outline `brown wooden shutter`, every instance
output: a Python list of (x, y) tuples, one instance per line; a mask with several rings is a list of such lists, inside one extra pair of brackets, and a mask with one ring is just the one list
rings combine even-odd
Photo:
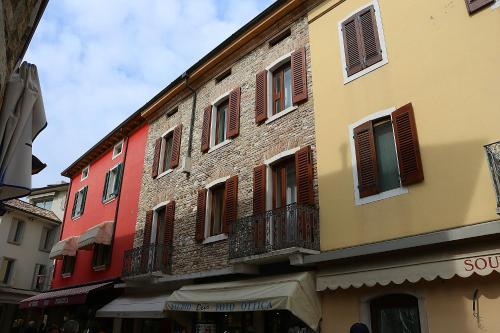
[(206, 209), (207, 189), (199, 189), (198, 192), (197, 206), (196, 225), (195, 237), (196, 241), (200, 242), (204, 240), (205, 234), (205, 227)]
[(237, 217), (238, 199), (238, 176), (233, 176), (226, 181), (225, 186), (225, 195), (224, 216), (223, 233), (228, 233), (230, 230), (230, 225), (234, 223)]
[(376, 154), (372, 122), (370, 121), (359, 126), (354, 129), (354, 138), (356, 154), (359, 194), (361, 198), (369, 196), (378, 193), (378, 171)]
[(163, 238), (165, 247), (166, 246), (171, 246), (173, 242), (174, 221), (175, 217), (175, 201), (171, 201), (166, 205), (165, 212), (165, 221), (164, 238)]
[(203, 152), (207, 152), (209, 148), (210, 144), (210, 133), (211, 121), (212, 107), (211, 105), (207, 107), (206, 107), (204, 111), (202, 130), (201, 145), (201, 151)]
[(143, 246), (149, 246), (151, 242), (152, 227), (153, 219), (153, 210), (149, 210), (148, 212), (147, 210), (143, 234)]
[(392, 120), (398, 157), (400, 176), (402, 185), (409, 185), (423, 181), (424, 177), (416, 126), (412, 104), (410, 103), (392, 112)]
[(159, 164), (160, 156), (161, 152), (162, 138), (159, 138), (155, 141), (154, 156), (152, 168), (152, 177), (155, 178), (158, 176)]
[(267, 119), (267, 71), (265, 70), (260, 72), (256, 76), (255, 101), (255, 120), (258, 125)]
[(228, 113), (227, 130), (227, 138), (233, 138), (239, 135), (240, 118), (240, 106), (241, 88), (239, 87), (230, 92), (229, 97)]
[(495, 0), (465, 0), (469, 14), (471, 14), (486, 6), (495, 2)]
[(306, 54), (305, 47), (303, 47), (292, 53), (291, 58), (292, 84), (292, 98), (293, 104), (297, 104), (305, 101), (308, 99), (307, 76)]
[(255, 214), (264, 213), (266, 210), (266, 165), (261, 165), (254, 168), (253, 201), (253, 213)]
[(182, 134), (182, 124), (180, 124), (174, 129), (173, 133), (172, 146), (171, 163), (170, 167), (173, 169), (177, 167), (179, 165), (180, 155), (181, 140)]
[(359, 35), (359, 25), (356, 14), (342, 23), (342, 28), (344, 47), (346, 66), (347, 75), (349, 76), (355, 74), (363, 69), (363, 53), (361, 39)]
[(297, 194), (297, 203), (301, 205), (314, 205), (313, 179), (313, 168), (311, 152), (311, 148), (309, 145), (298, 150), (295, 154), (296, 172)]
[(359, 13), (359, 18), (360, 36), (362, 36), (362, 45), (364, 60), (364, 68), (368, 67), (382, 60), (382, 55), (378, 33), (377, 25), (375, 15), (375, 11), (374, 6), (370, 6), (364, 10)]

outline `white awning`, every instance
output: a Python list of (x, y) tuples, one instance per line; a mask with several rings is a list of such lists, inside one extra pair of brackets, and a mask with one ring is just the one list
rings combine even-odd
[(76, 256), (77, 248), (77, 244), (78, 238), (77, 236), (73, 236), (60, 241), (53, 246), (49, 256), (50, 259), (62, 259), (64, 255), (65, 256)]
[(0, 114), (0, 201), (21, 197), (31, 193), (32, 158), (32, 143), (36, 137), (47, 125), (37, 70), (35, 65), (24, 62), (20, 67), (19, 72), (13, 73), (7, 84)]
[(245, 312), (279, 310), (288, 310), (314, 330), (318, 327), (321, 316), (321, 304), (315, 289), (314, 273), (304, 272), (299, 273), (220, 283), (185, 286), (173, 293), (167, 300), (167, 309), (171, 311), (214, 312)]
[(165, 309), (166, 299), (172, 293), (164, 293), (166, 294), (144, 295), (137, 295), (123, 296), (116, 299), (106, 305), (97, 311), (96, 315), (97, 317), (112, 318), (165, 318), (167, 317)]
[(114, 221), (108, 221), (99, 224), (89, 229), (79, 236), (78, 243), (78, 249), (87, 249), (91, 248), (95, 244), (99, 244), (110, 245), (112, 241), (114, 228)]
[(481, 250), (473, 251), (454, 251), (454, 253), (439, 251), (429, 254), (424, 253), (407, 256), (390, 256), (386, 259), (357, 264), (346, 263), (330, 269), (322, 270), (317, 274), (317, 291), (343, 289), (352, 287), (357, 288), (364, 286), (371, 287), (377, 285), (385, 286), (390, 283), (401, 284), (407, 281), (413, 283), (423, 280), (431, 281), (437, 278), (449, 279), (455, 276), (465, 278), (475, 274), (483, 276), (488, 275), (495, 271), (500, 273), (500, 249), (490, 250)]

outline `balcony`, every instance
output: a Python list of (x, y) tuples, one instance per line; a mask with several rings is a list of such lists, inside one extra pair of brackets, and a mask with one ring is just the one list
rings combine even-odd
[(172, 251), (171, 246), (167, 246), (158, 244), (150, 244), (152, 245), (143, 246), (134, 248), (125, 252), (124, 259), (124, 263), (122, 275), (124, 279), (148, 279), (152, 277), (159, 277), (170, 274), (171, 270), (171, 255)]
[(317, 208), (311, 206), (291, 204), (284, 207), (268, 211), (264, 213), (240, 218), (233, 224), (229, 236), (229, 258), (231, 262), (264, 263), (271, 263), (289, 259), (292, 264), (301, 260), (302, 255), (318, 253), (320, 248), (319, 235), (319, 214)]
[(496, 196), (497, 206), (496, 208), (497, 214), (500, 214), (500, 141), (493, 143), (485, 146), (485, 148), (492, 178), (495, 192)]

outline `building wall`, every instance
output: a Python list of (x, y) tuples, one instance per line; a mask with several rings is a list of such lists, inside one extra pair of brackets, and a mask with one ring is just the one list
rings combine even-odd
[[(50, 262), (49, 257), (49, 253), (39, 250), (42, 235), (43, 227), (46, 226), (53, 228), (58, 228), (54, 223), (44, 222), (43, 220), (30, 217), (18, 212), (8, 212), (0, 218), (0, 261), (3, 257), (15, 259), (14, 268), (9, 285), (11, 287), (27, 290), (31, 290), (35, 271), (36, 264), (40, 264), (48, 266)], [(21, 244), (19, 245), (8, 243), (9, 232), (14, 218), (25, 221)]]
[[(173, 274), (182, 274), (221, 268), (228, 265), (228, 240), (204, 245), (195, 242), (195, 225), (197, 206), (197, 191), (213, 181), (226, 176), (238, 175), (238, 217), (252, 215), (253, 168), (269, 158), (283, 151), (300, 146), (311, 145), (315, 156), (313, 103), (307, 20), (303, 17), (291, 25), (292, 36), (271, 48), (266, 42), (247, 54), (242, 54), (234, 64), (226, 63), (221, 66), (220, 71), (232, 66), (232, 74), (217, 85), (213, 77), (197, 91), (198, 95), (194, 126), (192, 153), (192, 168), (189, 177), (182, 173), (180, 166), (171, 173), (153, 180), (151, 176), (155, 140), (172, 127), (183, 123), (181, 147), (181, 161), (187, 154), (192, 97), (188, 97), (179, 103), (177, 113), (168, 118), (163, 115), (151, 123), (149, 130), (141, 192), (135, 246), (142, 245), (143, 230), (146, 212), (165, 200), (176, 200), (174, 231)], [(255, 125), (255, 88), (256, 74), (282, 56), (303, 46), (307, 47), (306, 51), (309, 93), (308, 101), (300, 105), (298, 109), (269, 124)], [(239, 136), (225, 146), (215, 151), (202, 154), (201, 149), (202, 120), (204, 109), (220, 96), (239, 86), (241, 87), (240, 129)], [(166, 106), (161, 112), (169, 111)]]
[[(500, 68), (498, 64), (500, 25), (500, 9), (487, 8), (470, 16), (463, 1), (438, 0), (427, 2), (379, 0), (380, 10), (389, 63), (345, 85), (343, 79), (338, 24), (363, 6), (369, 4), (370, 0), (325, 1), (309, 13), (311, 54), (314, 82), (314, 94), (318, 156), (318, 164), (322, 250), (326, 250), (373, 242), (497, 219), (495, 198), (483, 145), (499, 140), (498, 125), (500, 118), (498, 99), (496, 93), (500, 84)], [(409, 102), (413, 103), (425, 178), (423, 183), (409, 186), (407, 194), (359, 206), (355, 206), (350, 144), (348, 126), (375, 112), (405, 105)]]
[(65, 190), (56, 190), (52, 192), (48, 191), (46, 193), (38, 194), (31, 195), (27, 197), (29, 202), (34, 205), (36, 201), (38, 199), (52, 198), (52, 205), (50, 210), (62, 221), (64, 218), (64, 213), (67, 195), (68, 185), (67, 184)]
[[(92, 270), (92, 251), (78, 250), (74, 272), (70, 278), (61, 278), (62, 261), (57, 261), (52, 287), (57, 288), (88, 283), (121, 277), (124, 251), (132, 247), (134, 235), (134, 230), (139, 192), (139, 181), (142, 173), (147, 126), (143, 126), (129, 136), (128, 147), (125, 140), (122, 153), (112, 160), (112, 149), (90, 164), (89, 175), (85, 180), (81, 181), (81, 172), (75, 175), (71, 180), (71, 184), (62, 232), (61, 239), (80, 235), (90, 228), (102, 222), (115, 220), (118, 197), (106, 203), (101, 202), (104, 185), (105, 175), (109, 170), (123, 161), (126, 148), (127, 150), (127, 160), (124, 166), (123, 179), (120, 195), (121, 199), (116, 225), (111, 262), (109, 267), (105, 270), (96, 272)], [(71, 217), (76, 192), (85, 186), (89, 186), (83, 215), (75, 219)]]

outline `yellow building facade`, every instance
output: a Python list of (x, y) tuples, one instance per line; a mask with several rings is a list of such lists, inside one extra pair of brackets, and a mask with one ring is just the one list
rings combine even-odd
[[(347, 332), (354, 322), (363, 322), (374, 332), (397, 332), (383, 322), (392, 315), (405, 313), (409, 317), (418, 315), (419, 321), (406, 332), (500, 332), (500, 318), (494, 314), (500, 307), (500, 285), (498, 264), (500, 248), (493, 240), (500, 231), (494, 183), (484, 146), (500, 139), (500, 1), (465, 0), (403, 1), (379, 0), (326, 0), (315, 4), (309, 11), (309, 23), (316, 131), (321, 230), (321, 254), (305, 260), (318, 266), (318, 290), (323, 294), (323, 329), (327, 332)], [(397, 115), (410, 108), (407, 119), (412, 126), (401, 127)], [(395, 258), (397, 264), (393, 266), (388, 258)], [(417, 311), (409, 310), (415, 304)]]

